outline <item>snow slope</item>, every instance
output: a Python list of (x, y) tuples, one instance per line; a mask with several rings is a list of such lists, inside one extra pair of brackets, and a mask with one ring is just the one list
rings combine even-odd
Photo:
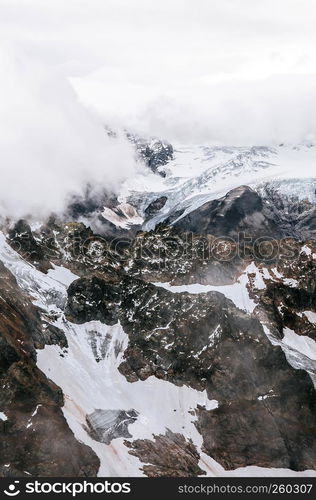
[(258, 289), (265, 288), (265, 284), (263, 280), (264, 274), (264, 270), (259, 270), (255, 264), (251, 263), (240, 276), (236, 282), (230, 285), (202, 285), (198, 283), (194, 284), (175, 286), (165, 283), (156, 282), (155, 285), (160, 286), (174, 293), (186, 292), (195, 294), (208, 292), (209, 291), (216, 291), (225, 295), (228, 299), (232, 300), (237, 307), (247, 312), (252, 313), (256, 306), (255, 301), (251, 298), (247, 287), (250, 283), (249, 278), (249, 274), (255, 275), (255, 278), (251, 280), (254, 281), (254, 287)]
[(155, 225), (163, 220), (171, 210), (185, 209), (183, 216), (210, 200), (222, 197), (230, 190), (242, 185), (246, 185), (259, 190), (267, 183), (271, 183), (279, 191), (289, 196), (296, 196), (301, 199), (308, 199), (312, 202), (316, 202), (315, 190), (316, 184), (315, 168), (316, 160), (316, 146), (309, 144), (295, 145), (281, 145), (275, 148), (261, 147), (255, 147), (245, 148), (241, 147), (195, 146), (188, 147), (181, 145), (175, 146), (174, 159), (168, 163), (164, 169), (167, 173), (166, 179), (150, 172), (140, 171), (133, 179), (129, 179), (123, 186), (119, 198), (123, 202), (128, 200), (137, 207), (140, 214), (144, 215), (145, 208), (154, 200), (163, 194), (169, 198), (162, 210), (145, 224), (145, 229), (152, 229)]

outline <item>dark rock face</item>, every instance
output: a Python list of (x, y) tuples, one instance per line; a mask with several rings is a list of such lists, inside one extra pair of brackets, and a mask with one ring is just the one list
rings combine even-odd
[(166, 175), (164, 171), (159, 168), (166, 165), (169, 161), (173, 159), (173, 148), (171, 144), (165, 141), (160, 140), (155, 138), (149, 141), (146, 140), (132, 134), (127, 134), (127, 138), (134, 144), (135, 144), (136, 150), (140, 158), (145, 161), (147, 165), (154, 173), (158, 173), (164, 177)]
[(304, 240), (311, 239), (316, 239), (316, 210), (315, 205), (307, 200), (300, 200), (294, 196), (290, 197), (283, 194), (269, 186), (266, 186), (261, 193), (264, 203), (269, 205), (269, 208), (274, 217), (276, 222), (282, 229), (284, 233)]
[(108, 241), (104, 238), (94, 234), (90, 227), (86, 227), (83, 223), (74, 222), (63, 223), (52, 216), (43, 227), (38, 231), (37, 236), (40, 242), (46, 258), (57, 265), (66, 266), (76, 274), (83, 276), (94, 274), (100, 274), (100, 268), (102, 276), (114, 269), (118, 267), (115, 255), (110, 251)]
[(272, 283), (268, 284), (266, 289), (261, 297), (261, 302), (265, 308), (275, 320), (280, 332), (281, 338), (285, 327), (289, 328), (299, 335), (306, 335), (315, 340), (316, 340), (316, 325), (310, 322), (303, 311), (310, 311), (316, 313), (316, 300), (315, 281), (311, 290), (307, 289), (288, 286), (281, 283)]
[(302, 216), (298, 222), (297, 226), (297, 230), (303, 239), (307, 239), (311, 238), (316, 239), (316, 209), (314, 205), (309, 211)]
[(0, 262), (0, 382), (2, 390), (0, 396), (0, 410), (7, 416), (7, 420), (0, 422), (0, 475), (23, 476), (25, 471), (34, 476), (87, 476), (96, 474), (99, 467), (99, 460), (90, 448), (78, 442), (69, 428), (61, 410), (64, 403), (61, 390), (42, 373), (36, 365), (36, 348), (43, 347), (47, 338), (42, 330), (41, 318), (38, 310), (20, 289), (11, 273)]
[(66, 314), (74, 322), (82, 323), (93, 320), (99, 320), (110, 325), (114, 325), (118, 319), (118, 307), (120, 299), (119, 291), (116, 285), (107, 283), (103, 280), (94, 276), (93, 278), (79, 279), (72, 283), (68, 290), (68, 301), (66, 310)]
[[(139, 232), (128, 249), (127, 256), (123, 263), (128, 269), (129, 275), (148, 281), (167, 281), (177, 284), (199, 283), (206, 284), (210, 282), (214, 284), (232, 283), (235, 279), (238, 269), (244, 267), (244, 261), (238, 254), (235, 243), (225, 241), (221, 242), (214, 237), (208, 235), (204, 236), (183, 232), (177, 228), (159, 225), (154, 232)], [(231, 258), (227, 258), (227, 242), (230, 247)]]
[[(53, 344), (57, 344), (64, 348), (67, 344), (67, 340), (63, 332), (56, 327), (50, 324), (42, 317), (40, 309), (32, 304), (29, 297), (26, 296), (19, 287), (14, 277), (5, 267), (0, 260), (0, 281), (1, 285), (0, 292), (1, 301), (0, 308), (0, 313), (2, 320), (2, 326), (10, 328), (11, 336), (11, 341), (18, 342), (23, 342), (24, 350), (26, 350), (33, 361), (36, 358), (35, 349), (43, 348), (46, 345)], [(0, 341), (4, 342), (5, 337), (1, 337)]]
[[(214, 411), (198, 410), (198, 422), (197, 427), (203, 436), (203, 450), (217, 460), (227, 469), (256, 464), (265, 467), (283, 467), (295, 470), (303, 470), (315, 467), (315, 439), (308, 434), (314, 425), (310, 416), (310, 399), (307, 394), (306, 400), (301, 399), (299, 404), (307, 405), (307, 411), (300, 412), (300, 416), (304, 416), (304, 422), (301, 429), (297, 423), (293, 425), (292, 419), (288, 417), (285, 411), (292, 412), (291, 403), (297, 408), (297, 404), (293, 402), (291, 394), (282, 394), (281, 405), (279, 400), (274, 401), (273, 395), (267, 399), (258, 401), (245, 400), (241, 402), (233, 401), (225, 404)], [(227, 404), (231, 405), (228, 412)], [(303, 449), (300, 444), (304, 443)]]
[(154, 231), (146, 232), (139, 232), (128, 248), (123, 263), (124, 269), (128, 269), (129, 276), (133, 276), (151, 282), (168, 282), (173, 285), (178, 285), (194, 283), (218, 285), (230, 284), (235, 282), (238, 277), (252, 261), (259, 265), (270, 266), (277, 266), (279, 262), (283, 262), (285, 267), (290, 267), (293, 261), (296, 261), (303, 246), (300, 242), (291, 238), (279, 240), (260, 240), (256, 241), (252, 239), (249, 243), (245, 240), (237, 241), (229, 237), (218, 238), (211, 235), (202, 235), (185, 232), (176, 227), (159, 225)]
[(145, 210), (145, 212), (146, 216), (150, 218), (162, 209), (166, 203), (168, 198), (166, 196), (162, 196), (158, 198), (150, 203)]
[[(37, 386), (31, 373), (23, 371), (23, 373), (12, 370), (9, 375), (13, 377), (20, 376), (27, 379), (30, 384), (29, 388), (19, 381), (14, 381), (16, 385), (9, 384), (12, 391), (12, 396), (17, 397), (16, 402), (6, 413), (9, 419), (4, 422), (5, 426), (1, 434), (1, 465), (8, 464), (14, 470), (14, 474), (20, 476), (25, 470), (33, 476), (63, 476), (85, 476), (96, 475), (99, 467), (99, 460), (89, 447), (78, 442), (69, 428), (60, 408), (62, 401), (54, 402), (53, 397), (53, 392), (44, 399), (45, 392), (39, 392), (34, 406), (30, 406), (35, 400), (30, 396), (41, 387)], [(37, 416), (32, 416), (37, 408)], [(5, 381), (10, 383), (7, 377)]]
[(141, 468), (148, 477), (192, 477), (205, 474), (198, 465), (200, 457), (194, 445), (191, 440), (186, 440), (183, 435), (167, 430), (164, 435), (156, 435), (153, 440), (136, 440), (132, 442), (125, 442), (126, 446), (132, 449), (128, 452), (139, 458), (142, 462), (151, 465), (145, 465)]
[[(203, 437), (204, 450), (228, 469), (252, 464), (268, 467), (284, 467), (300, 470), (315, 468), (316, 448), (316, 395), (311, 380), (305, 371), (296, 370), (289, 365), (280, 347), (273, 346), (267, 338), (258, 319), (236, 308), (233, 303), (220, 293), (211, 292), (194, 295), (187, 293), (172, 293), (139, 280), (125, 277), (119, 285), (106, 285), (121, 296), (118, 318), (129, 337), (129, 344), (124, 355), (124, 361), (119, 368), (128, 381), (144, 380), (152, 375), (180, 386), (184, 384), (198, 390), (206, 389), (210, 399), (218, 399), (219, 406), (217, 410), (198, 409), (198, 428)], [(79, 287), (81, 296), (85, 295), (84, 287), (88, 282), (79, 280), (72, 285)], [(98, 318), (98, 305), (90, 311), (90, 319)], [(89, 281), (87, 289), (90, 297), (93, 282)]]
[(270, 270), (274, 278), (266, 281), (263, 289), (252, 295), (266, 313), (274, 325), (278, 338), (282, 339), (285, 327), (291, 329), (298, 335), (308, 336), (315, 341), (316, 337), (316, 323), (313, 318), (316, 313), (316, 305), (315, 301), (316, 291), (316, 272), (315, 263), (316, 247), (314, 241), (310, 241), (305, 244), (301, 243), (297, 243), (297, 249), (295, 257), (287, 260), (279, 259)]
[(272, 189), (267, 187), (259, 192), (253, 190), (246, 186), (241, 186), (227, 193), (224, 197), (207, 202), (181, 218), (185, 209), (176, 210), (170, 213), (163, 223), (172, 224), (185, 231), (190, 231), (200, 234), (208, 234), (221, 237), (228, 236), (234, 238), (239, 234), (244, 232), (246, 237), (256, 238), (260, 237), (275, 238), (290, 237), (304, 239), (316, 239), (316, 212), (315, 205), (309, 202), (287, 197)]
[(137, 419), (138, 413), (132, 409), (128, 411), (122, 410), (95, 410), (93, 413), (86, 416), (86, 420), (90, 436), (97, 441), (107, 444), (110, 444), (112, 440), (121, 437), (128, 438), (132, 437), (128, 429), (129, 425), (133, 424)]
[(98, 190), (100, 191), (93, 190), (91, 186), (88, 184), (83, 195), (74, 197), (70, 202), (67, 208), (66, 216), (67, 220), (77, 220), (83, 217), (88, 217), (102, 210), (104, 206), (108, 206), (110, 208), (114, 207), (118, 203), (116, 195), (110, 193), (104, 189)]
[(50, 266), (48, 261), (45, 261), (44, 254), (40, 244), (35, 239), (30, 226), (25, 220), (21, 219), (14, 226), (9, 232), (8, 238), (9, 242), (13, 249), (19, 253), (23, 258), (37, 265), (43, 269), (48, 269)]
[[(218, 389), (224, 399), (217, 409), (210, 411), (199, 409), (197, 426), (203, 437), (203, 444), (206, 451), (228, 469), (255, 464), (265, 467), (284, 467), (296, 470), (315, 468), (316, 449), (315, 434), (315, 421), (316, 401), (314, 388), (306, 372), (289, 369), (281, 348), (273, 349), (260, 346), (256, 349), (247, 345), (240, 346), (234, 354), (238, 359), (237, 363), (232, 362), (232, 351), (225, 341), (220, 347), (216, 357), (217, 371), (211, 382), (210, 392), (216, 397)], [(234, 371), (233, 379), (238, 387), (233, 389), (229, 369)]]
[(256, 238), (264, 236), (275, 238), (283, 237), (283, 234), (271, 216), (267, 207), (265, 207), (261, 198), (255, 191), (246, 186), (242, 186), (231, 191), (222, 198), (208, 202), (177, 221), (180, 214), (177, 213), (166, 220), (165, 224), (173, 224), (177, 227), (183, 230), (190, 231), (201, 234), (210, 234), (220, 237), (225, 236), (236, 237), (238, 233), (244, 233), (249, 237)]

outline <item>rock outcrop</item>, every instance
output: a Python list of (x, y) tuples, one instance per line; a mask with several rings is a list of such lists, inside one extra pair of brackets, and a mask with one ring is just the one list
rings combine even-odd
[(186, 440), (183, 435), (167, 430), (164, 435), (156, 435), (153, 440), (136, 440), (132, 442), (125, 441), (126, 446), (131, 449), (129, 453), (139, 458), (142, 463), (147, 463), (142, 468), (147, 477), (192, 477), (206, 474), (198, 465), (200, 457), (194, 445), (191, 440)]
[(33, 476), (87, 476), (96, 474), (99, 467), (99, 460), (89, 447), (77, 441), (66, 421), (61, 409), (64, 403), (62, 391), (40, 371), (36, 364), (36, 348), (43, 347), (46, 342), (61, 340), (61, 345), (66, 345), (64, 336), (52, 339), (45, 330), (38, 308), (33, 305), (30, 299), (18, 286), (14, 277), (0, 262), (0, 383), (2, 388), (0, 398), (0, 410), (6, 414), (6, 420), (0, 422), (0, 474), (23, 476), (25, 471)]
[(245, 237), (256, 239), (260, 237), (275, 238), (280, 238), (284, 235), (272, 216), (269, 209), (264, 203), (261, 197), (253, 190), (246, 186), (242, 186), (231, 191), (222, 198), (210, 201), (177, 220), (183, 214), (176, 212), (165, 221), (166, 224), (172, 224), (183, 230), (201, 234), (208, 234), (220, 237), (228, 236), (235, 238), (243, 233)]
[[(221, 293), (211, 292), (192, 295), (188, 293), (173, 293), (142, 281), (125, 277), (119, 285), (103, 284), (106, 314), (112, 306), (129, 338), (129, 344), (124, 354), (124, 361), (119, 368), (128, 381), (144, 380), (152, 376), (180, 385), (184, 384), (198, 390), (206, 389), (210, 399), (216, 399), (219, 405), (217, 410), (197, 409), (198, 428), (203, 438), (204, 450), (227, 469), (256, 464), (265, 467), (284, 467), (299, 470), (314, 468), (316, 455), (316, 395), (310, 376), (304, 370), (295, 370), (288, 362), (280, 347), (272, 345), (265, 334), (259, 320), (239, 309)], [(89, 319), (99, 319), (100, 303), (90, 306), (94, 287), (96, 295), (103, 286), (94, 280), (77, 280), (69, 291), (69, 303), (74, 317), (73, 297), (79, 294), (83, 302), (89, 303)], [(83, 319), (79, 310), (78, 319)]]
[(135, 145), (137, 153), (139, 156), (153, 172), (158, 174), (164, 177), (166, 175), (164, 171), (161, 167), (165, 166), (169, 161), (173, 159), (173, 153), (174, 153), (172, 145), (168, 142), (155, 138), (148, 140), (144, 139), (132, 134), (128, 133), (127, 138)]
[(133, 436), (128, 431), (129, 426), (137, 420), (138, 413), (132, 409), (128, 411), (122, 410), (96, 410), (91, 414), (87, 415), (86, 419), (88, 431), (92, 438), (98, 441), (106, 444), (110, 444), (112, 440), (120, 437), (129, 438)]

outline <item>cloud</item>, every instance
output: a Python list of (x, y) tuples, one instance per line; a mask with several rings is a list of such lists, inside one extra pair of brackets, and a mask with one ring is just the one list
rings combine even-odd
[(298, 143), (306, 141), (316, 141), (316, 75), (279, 75), (260, 80), (237, 80), (224, 82), (220, 84), (206, 84), (157, 97), (146, 105), (139, 114), (134, 114), (130, 126), (142, 132), (150, 130), (152, 134), (166, 136), (172, 140), (187, 143), (197, 143), (243, 145), (275, 145), (281, 143)]
[[(189, 142), (216, 142), (234, 144), (272, 144), (280, 142), (300, 142), (316, 135), (316, 50), (316, 32), (314, 28), (316, 16), (316, 3), (312, 0), (287, 0), (255, 2), (251, 0), (196, 0), (149, 2), (135, 0), (128, 5), (122, 0), (118, 0), (120, 17), (110, 0), (105, 2), (109, 11), (101, 10), (99, 2), (99, 20), (103, 25), (106, 38), (102, 39), (102, 29), (94, 34), (104, 51), (103, 58), (100, 53), (97, 67), (85, 74), (75, 75), (71, 80), (82, 102), (92, 106), (111, 121), (148, 135), (159, 135), (172, 141)], [(94, 44), (92, 35), (89, 43)]]
[(151, 135), (165, 138), (173, 142), (242, 145), (274, 145), (282, 142), (295, 144), (308, 140), (316, 141), (316, 74), (297, 74), (274, 75), (257, 79), (243, 78), (224, 79), (220, 82), (208, 81), (195, 81), (188, 84), (176, 84), (162, 90), (139, 83), (114, 83), (109, 79), (106, 88), (110, 99), (104, 100), (104, 85), (93, 77), (75, 79), (74, 84), (83, 102), (88, 103), (109, 119), (111, 123), (122, 125), (142, 135)]
[(126, 177), (133, 174), (136, 168), (132, 148), (124, 138), (112, 140), (107, 137), (103, 124), (99, 117), (79, 103), (75, 92), (65, 77), (53, 66), (47, 66), (31, 60), (23, 53), (18, 56), (7, 47), (0, 52), (1, 77), (0, 82), (0, 144), (1, 166), (0, 193), (0, 214), (20, 217), (30, 213), (38, 215), (46, 215), (52, 211), (61, 211), (67, 199), (73, 194), (80, 194), (87, 183), (91, 183), (95, 188), (102, 187), (110, 191), (115, 190)]
[(156, 135), (171, 141), (237, 144), (272, 144), (280, 142), (298, 142), (316, 137), (316, 32), (315, 28), (316, 6), (314, 0), (264, 0), (257, 2), (250, 0), (163, 0), (152, 2), (145, 0), (60, 0), (44, 3), (40, 0), (2, 0), (0, 7), (0, 36), (6, 43), (0, 54), (0, 146), (1, 162), (0, 213), (22, 215), (28, 212), (38, 213), (61, 209), (70, 194), (80, 192), (86, 182), (113, 189), (136, 170), (131, 149), (124, 139), (111, 141), (104, 135), (103, 122), (119, 128), (125, 127), (147, 136)]

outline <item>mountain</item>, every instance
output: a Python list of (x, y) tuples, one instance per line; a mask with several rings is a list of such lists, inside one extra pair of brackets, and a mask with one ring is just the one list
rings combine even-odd
[(0, 384), (1, 475), (66, 476), (135, 476), (316, 475), (316, 294), (315, 175), (316, 148), (312, 145), (266, 147), (172, 146), (165, 141), (140, 139), (130, 135), (144, 167), (115, 194), (87, 187), (84, 197), (73, 199), (64, 212), (35, 225), (30, 219), (3, 224), (0, 240)]

